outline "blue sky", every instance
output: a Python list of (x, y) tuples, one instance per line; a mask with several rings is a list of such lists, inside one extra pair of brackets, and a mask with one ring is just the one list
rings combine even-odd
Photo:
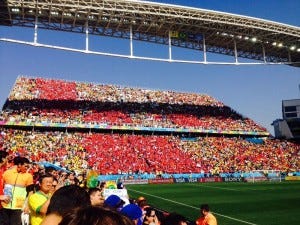
[[(240, 113), (252, 119), (266, 128), (273, 134), (273, 128), (270, 124), (277, 118), (282, 118), (281, 107), (282, 100), (300, 98), (300, 92), (298, 86), (300, 82), (300, 68), (288, 66), (269, 65), (247, 66), (233, 66), (182, 64), (125, 59), (69, 52), (21, 45), (12, 43), (0, 42), (0, 102), (1, 108), (17, 76), (21, 75), (82, 81), (163, 90), (171, 90), (185, 92), (206, 93), (216, 98)], [(155, 2), (182, 5), (231, 13), (266, 19), (300, 27), (300, 0), (294, 0), (189, 0), (177, 0), (171, 1), (163, 0)], [(42, 43), (61, 45), (85, 49), (85, 35), (65, 33), (39, 30), (38, 41)], [(90, 50), (108, 51), (115, 53), (129, 53), (129, 41), (102, 37), (90, 37)], [(134, 41), (134, 55), (167, 57), (168, 52), (167, 47), (147, 44)], [(0, 26), (0, 37), (20, 39), (33, 42), (33, 28), (8, 27)], [(174, 58), (183, 56), (187, 58), (200, 57), (202, 53), (177, 49), (173, 49)], [(208, 61), (217, 58), (224, 61), (235, 61), (231, 57), (208, 55)]]

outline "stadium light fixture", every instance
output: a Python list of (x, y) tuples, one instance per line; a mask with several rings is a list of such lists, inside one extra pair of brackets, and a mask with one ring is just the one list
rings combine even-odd
[(53, 15), (57, 16), (59, 13), (56, 11), (51, 11), (51, 15)]
[(299, 49), (298, 47), (297, 52), (300, 52), (300, 48)]
[(257, 40), (256, 36), (255, 38), (254, 36), (251, 40), (252, 42), (256, 42)]
[(19, 8), (12, 8), (12, 12), (16, 12), (16, 13), (20, 11)]
[(272, 45), (275, 46), (277, 45), (277, 42), (273, 42)]
[(295, 44), (294, 46), (292, 46), (291, 45), (290, 50), (294, 51), (296, 48)]
[(70, 13), (63, 13), (63, 16), (71, 17), (73, 15)]
[(247, 36), (244, 37), (245, 40), (249, 40), (249, 37)]
[(278, 47), (283, 47), (283, 43), (278, 43)]

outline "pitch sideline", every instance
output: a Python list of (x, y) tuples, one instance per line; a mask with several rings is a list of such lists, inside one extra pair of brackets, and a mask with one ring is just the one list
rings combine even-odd
[[(154, 195), (144, 192), (131, 189), (126, 188), (128, 189), (126, 190), (128, 190), (145, 195), (147, 195), (155, 198), (162, 199), (162, 200), (170, 202), (187, 207), (194, 209), (199, 210), (199, 208), (189, 205), (179, 202), (169, 199), (164, 198), (156, 195)], [(228, 216), (221, 214), (217, 213), (214, 211), (213, 213), (219, 216), (223, 217), (240, 222), (245, 224), (254, 225), (259, 225), (257, 224), (256, 224), (242, 220)]]

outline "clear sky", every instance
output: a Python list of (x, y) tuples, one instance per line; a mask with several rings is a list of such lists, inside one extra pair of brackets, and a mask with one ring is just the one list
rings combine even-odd
[[(2, 107), (18, 75), (33, 76), (109, 84), (163, 90), (171, 90), (185, 92), (206, 93), (221, 101), (238, 112), (252, 119), (266, 128), (273, 134), (273, 128), (270, 124), (277, 118), (282, 118), (281, 107), (282, 100), (300, 98), (299, 86), (300, 82), (300, 68), (288, 66), (270, 65), (246, 66), (234, 66), (183, 64), (135, 60), (93, 55), (26, 46), (12, 43), (0, 42), (0, 103)], [(173, 0), (162, 0), (156, 2), (182, 5), (231, 13), (261, 18), (300, 27), (300, 0), (294, 0)], [(64, 32), (45, 31), (39, 30), (38, 42), (72, 47), (85, 48), (85, 36), (80, 34), (71, 34)], [(115, 53), (129, 53), (129, 41), (100, 37), (90, 37), (90, 50), (108, 51)], [(168, 57), (168, 48), (134, 41), (134, 55)], [(33, 28), (8, 27), (0, 26), (0, 37), (20, 39), (33, 42)], [(174, 58), (182, 56), (189, 58), (198, 57), (201, 61), (202, 53), (183, 50), (173, 49)], [(208, 61), (216, 57), (224, 61), (234, 61), (233, 57), (217, 56), (208, 56)]]

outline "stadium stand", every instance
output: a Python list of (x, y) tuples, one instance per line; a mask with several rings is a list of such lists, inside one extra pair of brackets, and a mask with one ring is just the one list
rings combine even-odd
[(271, 139), (265, 129), (250, 119), (242, 116), (229, 107), (205, 94), (179, 93), (169, 91), (157, 91), (107, 85), (36, 78), (19, 77), (16, 82), (6, 102), (0, 115), (1, 134), (0, 139), (0, 149), (6, 149), (15, 154), (28, 156), (32, 161), (39, 162), (47, 161), (70, 170), (74, 170), (79, 172), (91, 169), (98, 171), (102, 175), (113, 179), (121, 177), (134, 178), (176, 177), (241, 176), (248, 176), (248, 172), (255, 170), (278, 170), (286, 173), (299, 171), (299, 145), (286, 141)]
[(168, 91), (156, 91), (128, 88), (123, 88), (118, 86), (89, 84), (74, 82), (19, 77), (4, 107), (11, 110), (6, 119), (8, 121), (21, 121), (25, 122), (29, 121), (42, 122), (46, 121), (51, 122), (88, 123), (114, 125), (120, 126), (125, 125), (136, 127), (150, 127), (203, 129), (221, 131), (239, 131), (258, 132), (267, 133), (265, 128), (257, 124), (250, 119), (242, 116), (229, 107), (209, 96), (204, 94), (200, 95), (186, 93), (179, 93)]

